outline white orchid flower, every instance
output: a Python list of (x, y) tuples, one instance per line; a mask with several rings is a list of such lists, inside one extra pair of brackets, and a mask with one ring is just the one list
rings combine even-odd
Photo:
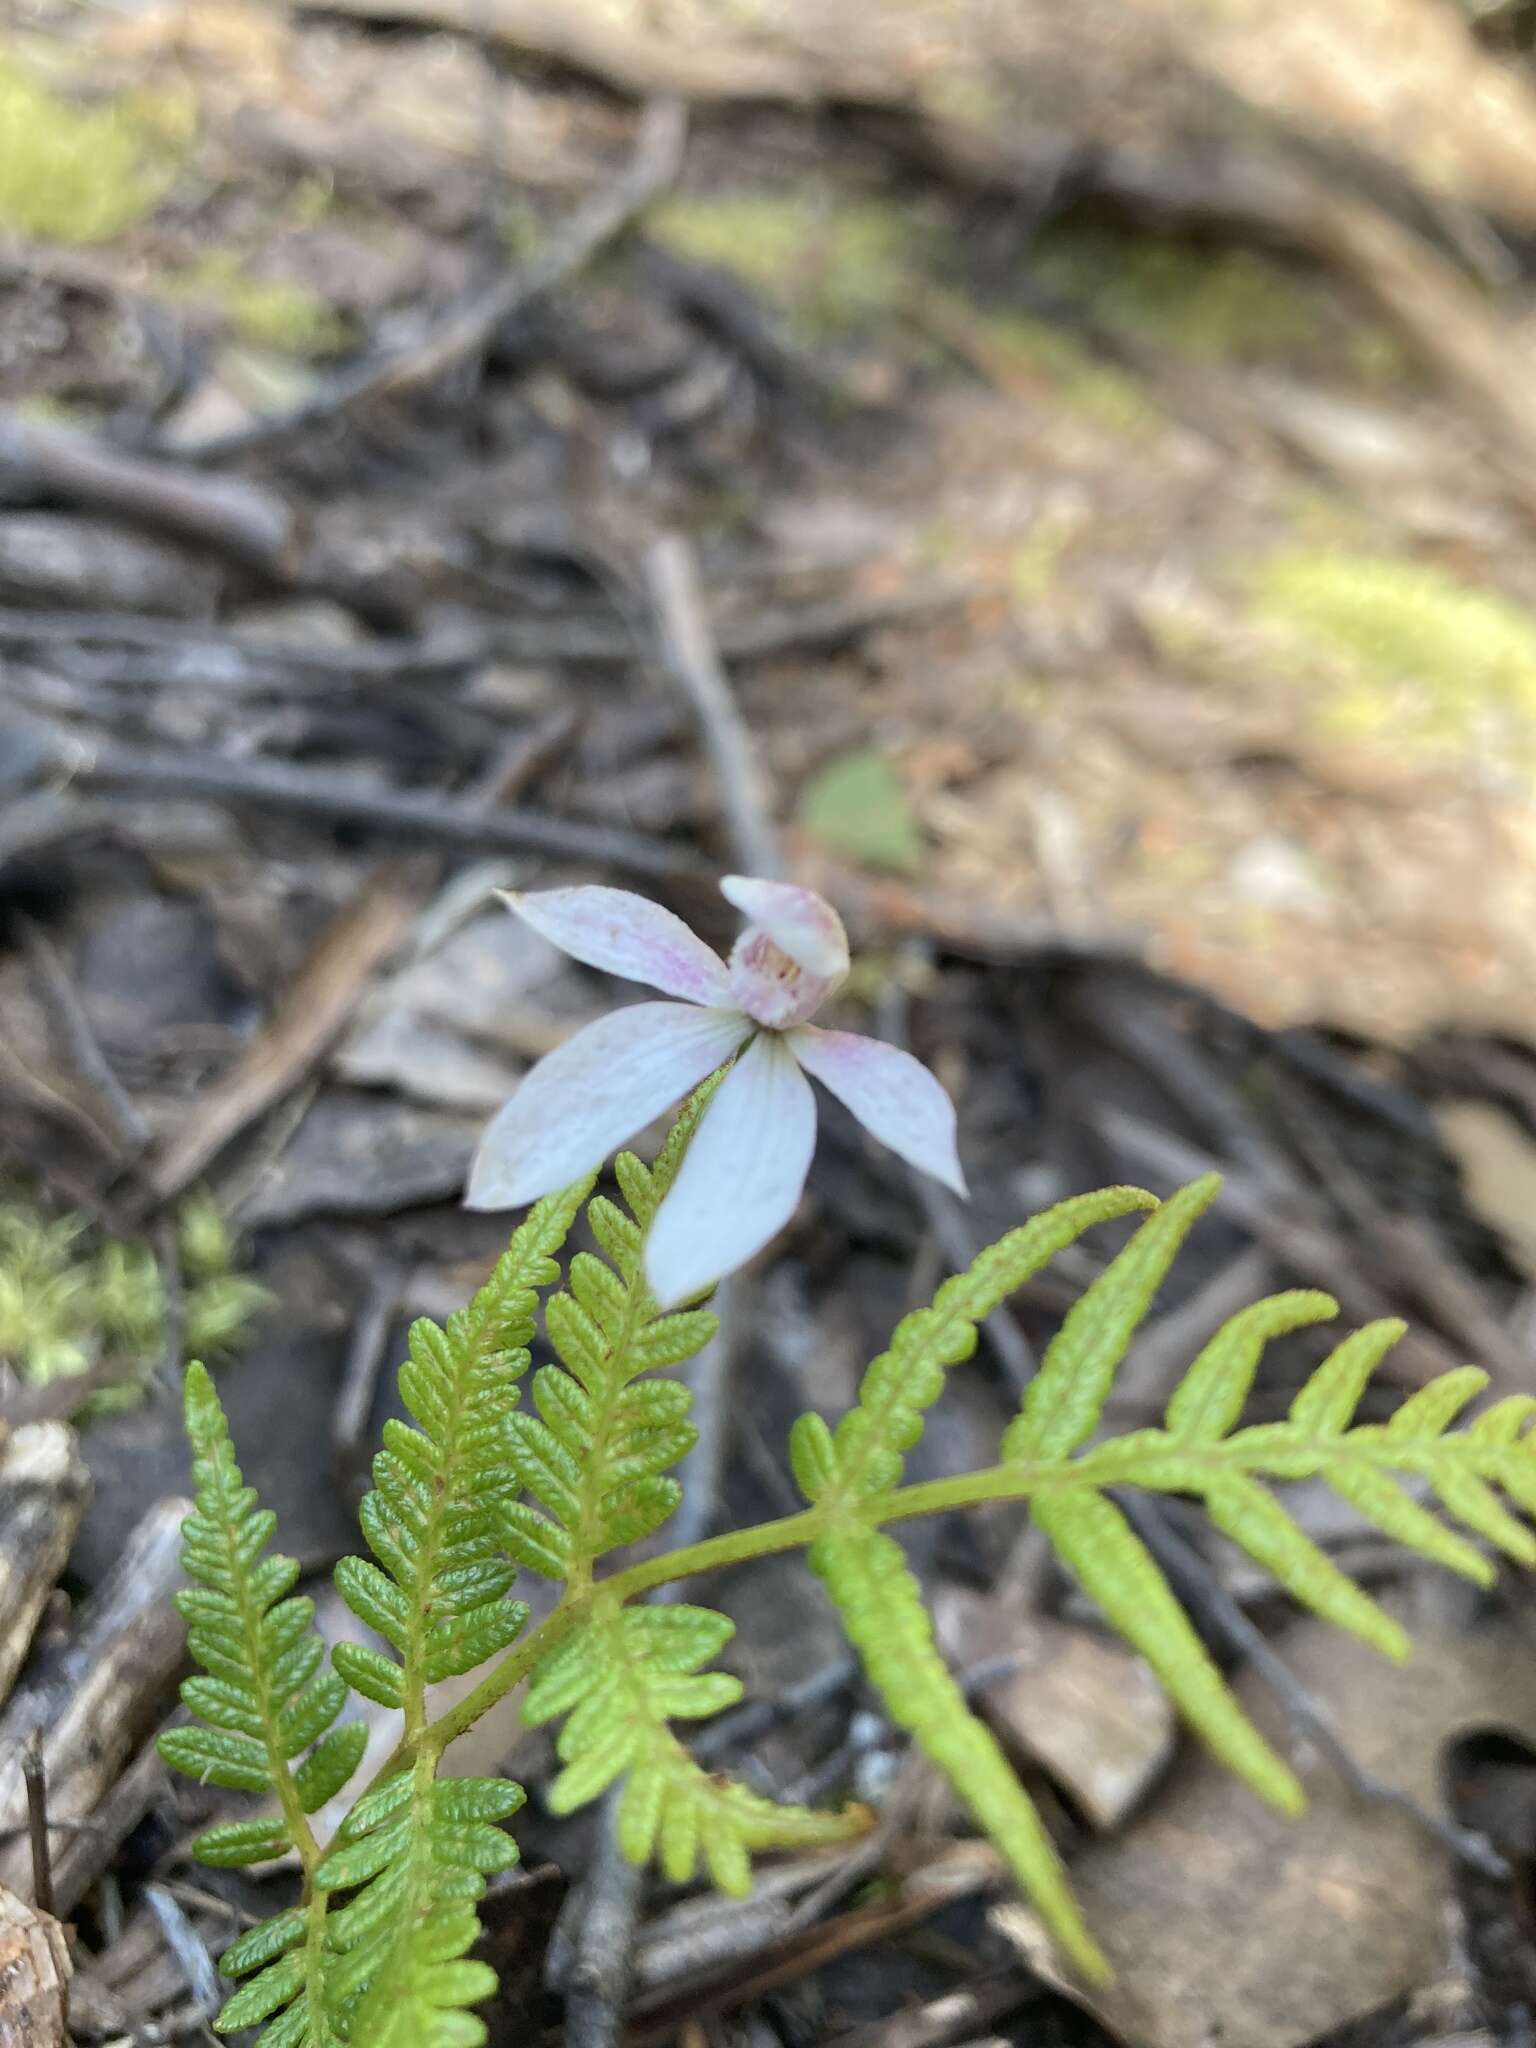
[(847, 935), (834, 909), (814, 891), (791, 884), (733, 876), (720, 883), (726, 899), (749, 919), (726, 964), (674, 914), (633, 893), (596, 885), (504, 896), (512, 911), (566, 954), (594, 968), (651, 985), (679, 1001), (633, 1004), (586, 1026), (534, 1066), (485, 1132), (471, 1169), (467, 1206), (488, 1211), (530, 1203), (588, 1173), (735, 1054), (735, 1063), (711, 1100), (648, 1234), (645, 1258), (649, 1286), (663, 1307), (691, 1298), (750, 1258), (782, 1228), (797, 1207), (814, 1149), (817, 1110), (807, 1074), (821, 1081), (879, 1141), (962, 1196), (966, 1191), (956, 1149), (956, 1112), (942, 1087), (922, 1064), (903, 1050), (860, 1035), (817, 1028), (807, 1021), (847, 975)]

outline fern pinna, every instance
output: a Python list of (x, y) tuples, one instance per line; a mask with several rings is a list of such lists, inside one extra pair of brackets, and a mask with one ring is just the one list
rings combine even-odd
[[(736, 1701), (739, 1681), (711, 1667), (732, 1633), (727, 1619), (699, 1605), (645, 1606), (647, 1590), (755, 1556), (803, 1547), (878, 1693), (995, 1839), (1065, 1953), (1090, 1977), (1105, 1969), (1044, 1823), (939, 1656), (919, 1585), (886, 1527), (907, 1517), (1002, 1501), (1021, 1501), (1109, 1623), (1147, 1659), (1198, 1736), (1266, 1800), (1295, 1811), (1302, 1787), (1245, 1714), (1111, 1493), (1127, 1486), (1199, 1499), (1214, 1523), (1306, 1606), (1396, 1658), (1409, 1652), (1401, 1627), (1304, 1535), (1270, 1485), (1315, 1476), (1395, 1540), (1478, 1581), (1491, 1578), (1488, 1548), (1535, 1563), (1536, 1399), (1505, 1398), (1452, 1429), (1486, 1384), (1479, 1370), (1455, 1370), (1408, 1398), (1385, 1424), (1354, 1422), (1366, 1385), (1403, 1326), (1382, 1321), (1345, 1337), (1310, 1378), (1282, 1421), (1241, 1426), (1249, 1391), (1269, 1340), (1338, 1313), (1324, 1294), (1288, 1291), (1241, 1312), (1193, 1360), (1156, 1428), (1097, 1435), (1118, 1366), (1186, 1235), (1217, 1189), (1211, 1176), (1162, 1201), (1129, 1187), (1068, 1200), (1010, 1234), (899, 1324), (836, 1428), (810, 1414), (791, 1432), (790, 1461), (808, 1506), (782, 1519), (627, 1563), (610, 1554), (661, 1527), (680, 1497), (671, 1469), (692, 1444), (689, 1390), (667, 1374), (709, 1340), (715, 1320), (702, 1308), (660, 1312), (644, 1280), (644, 1236), (678, 1169), (710, 1084), (684, 1110), (653, 1168), (623, 1154), (615, 1172), (627, 1209), (600, 1195), (586, 1209), (602, 1257), (578, 1252), (544, 1313), (556, 1360), (533, 1375), (533, 1411), (518, 1407), (539, 1296), (558, 1280), (556, 1257), (589, 1189), (585, 1182), (535, 1207), (485, 1288), (443, 1329), (417, 1324), (400, 1384), (413, 1423), (389, 1423), (360, 1519), (372, 1558), (344, 1561), (337, 1585), (385, 1647), (338, 1646), (327, 1673), (289, 1562), (262, 1554), (272, 1529), (239, 1476), (208, 1376), (192, 1367), (186, 1397), (200, 1492), (187, 1528), (190, 1647), (205, 1671), (184, 1692), (197, 1725), (168, 1733), (164, 1753), (180, 1768), (268, 1799), (260, 1813), (211, 1830), (198, 1846), (215, 1860), (263, 1860), (292, 1847), (304, 1873), (301, 1903), (237, 1941), (224, 1968), (247, 1979), (219, 2018), (224, 2029), (266, 2021), (264, 2047), (473, 2048), (490, 1973), (470, 1956), (484, 1884), (517, 1854), (503, 1827), (524, 1797), (509, 1781), (441, 1775), (447, 1744), (520, 1683), (529, 1724), (559, 1724), (549, 1806), (567, 1813), (619, 1782), (623, 1850), (681, 1883), (702, 1871), (728, 1892), (748, 1889), (754, 1854), (848, 1837), (869, 1817), (782, 1806), (697, 1765), (676, 1728)], [(1085, 1229), (1139, 1212), (1146, 1218), (1062, 1323), (989, 1469), (905, 1485), (902, 1461), (987, 1314)], [(348, 1684), (403, 1715), (398, 1751), (322, 1850), (307, 1817), (355, 1768), (361, 1739), (340, 1716)], [(558, 1604), (536, 1630), (510, 1592), (519, 1565), (558, 1583)], [(490, 1664), (468, 1695), (435, 1713), (431, 1686)]]

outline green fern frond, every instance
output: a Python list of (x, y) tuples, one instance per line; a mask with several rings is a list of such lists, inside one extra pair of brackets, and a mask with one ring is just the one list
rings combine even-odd
[(341, 2018), (342, 2038), (365, 2048), (475, 2048), (486, 2039), (485, 2025), (466, 2009), (495, 1992), (495, 1973), (466, 1955), (479, 1933), (476, 1909), (488, 1876), (517, 1862), (517, 1847), (500, 1825), (525, 1803), (523, 1789), (506, 1779), (435, 1778), (435, 1756), (428, 1752), (358, 1801), (316, 1877), (331, 1892), (350, 1891), (353, 1898), (330, 1914), (328, 1932), (337, 1957), (327, 1977), (327, 1999)]
[(706, 1718), (740, 1699), (741, 1682), (726, 1673), (702, 1670), (735, 1631), (727, 1617), (707, 1609), (681, 1605), (626, 1607), (600, 1596), (588, 1621), (541, 1664), (524, 1702), (524, 1719), (534, 1727), (567, 1715), (556, 1744), (563, 1768), (548, 1794), (551, 1810), (566, 1814), (590, 1802), (622, 1775), (626, 1780), (619, 1804), (618, 1835), (623, 1854), (638, 1864), (655, 1857), (669, 1881), (685, 1883), (701, 1860), (718, 1888), (741, 1897), (751, 1889), (751, 1852), (836, 1842), (865, 1830), (869, 1816), (859, 1807), (836, 1814), (776, 1803), (721, 1775), (706, 1773), (672, 1732), (669, 1720)]
[(508, 1414), (502, 1427), (509, 1470), (541, 1506), (504, 1497), (499, 1510), (502, 1540), (519, 1563), (578, 1588), (586, 1584), (598, 1557), (653, 1532), (672, 1514), (681, 1496), (670, 1471), (695, 1443), (691, 1392), (677, 1381), (643, 1377), (693, 1357), (713, 1336), (717, 1319), (705, 1310), (661, 1313), (647, 1288), (641, 1258), (646, 1230), (670, 1187), (711, 1090), (707, 1085), (684, 1108), (652, 1170), (630, 1153), (619, 1154), (614, 1170), (630, 1213), (603, 1197), (590, 1202), (587, 1215), (607, 1261), (582, 1252), (570, 1264), (568, 1289), (548, 1301), (545, 1326), (561, 1363), (540, 1368), (532, 1384), (537, 1414)]
[[(1091, 1444), (1125, 1353), (1188, 1232), (1220, 1186), (1208, 1175), (1159, 1205), (1066, 1317), (1004, 1438), (1002, 1467), (897, 1493), (903, 1455), (918, 1439), (946, 1367), (969, 1354), (980, 1316), (1084, 1227), (1151, 1201), (1123, 1188), (1061, 1205), (1005, 1239), (898, 1326), (888, 1350), (866, 1371), (858, 1405), (832, 1432), (818, 1416), (801, 1417), (790, 1440), (796, 1478), (824, 1521), (810, 1553), (872, 1680), (1006, 1853), (1063, 1947), (1089, 1970), (1096, 1960), (1038, 1819), (938, 1658), (919, 1592), (896, 1545), (870, 1526), (902, 1501), (927, 1510), (1003, 1498), (1027, 1499), (1034, 1519), (1112, 1627), (1147, 1660), (1177, 1707), (1210, 1749), (1262, 1796), (1289, 1813), (1304, 1804), (1300, 1783), (1243, 1712), (1151, 1555), (1106, 1491), (1119, 1486), (1198, 1497), (1217, 1526), (1307, 1607), (1395, 1658), (1409, 1653), (1404, 1630), (1307, 1537), (1264, 1481), (1318, 1477), (1395, 1541), (1486, 1584), (1492, 1569), (1471, 1536), (1524, 1563), (1536, 1563), (1536, 1538), (1519, 1515), (1536, 1515), (1536, 1399), (1512, 1396), (1454, 1435), (1449, 1430), (1487, 1381), (1474, 1367), (1452, 1372), (1409, 1398), (1385, 1425), (1353, 1424), (1365, 1388), (1404, 1326), (1377, 1322), (1345, 1338), (1306, 1382), (1283, 1422), (1237, 1427), (1268, 1341), (1338, 1314), (1331, 1297), (1302, 1289), (1263, 1300), (1234, 1317), (1199, 1353), (1169, 1400), (1163, 1426)], [(1448, 1520), (1435, 1515), (1415, 1493), (1431, 1493)]]
[[(313, 1601), (290, 1594), (300, 1568), (295, 1560), (267, 1551), (276, 1520), (242, 1479), (218, 1398), (205, 1368), (194, 1362), (185, 1375), (185, 1420), (194, 1455), (195, 1510), (182, 1523), (183, 1565), (194, 1585), (177, 1595), (192, 1656), (203, 1670), (182, 1685), (182, 1698), (195, 1723), (163, 1732), (157, 1745), (166, 1762), (193, 1777), (275, 1799), (277, 1812), (213, 1827), (195, 1840), (193, 1850), (206, 1863), (229, 1866), (259, 1862), (295, 1848), (309, 1878), (318, 1856), (307, 1817), (342, 1789), (361, 1759), (367, 1733), (362, 1723), (337, 1724), (348, 1690), (339, 1674), (322, 1668), (325, 1647), (313, 1627)], [(282, 2013), (267, 2040), (323, 2047), (333, 2040), (322, 2004), (324, 1895), (312, 1887), (308, 1904), (244, 1935), (226, 1954), (222, 1965), (229, 1976), (260, 1972), (227, 2003), (218, 2024), (227, 2032)]]
[(1089, 1977), (1103, 1981), (1109, 1966), (1081, 1918), (1056, 1850), (1036, 1810), (989, 1729), (973, 1713), (938, 1652), (921, 1590), (898, 1544), (889, 1536), (851, 1521), (813, 1543), (808, 1560), (826, 1588), (869, 1677), (897, 1724), (907, 1729), (962, 1797), (979, 1825), (1005, 1854), (1016, 1876), (1058, 1943)]
[(890, 1492), (900, 1482), (904, 1455), (923, 1435), (923, 1414), (941, 1394), (946, 1369), (967, 1359), (975, 1349), (978, 1325), (1054, 1256), (1093, 1225), (1141, 1209), (1157, 1209), (1156, 1198), (1137, 1187), (1113, 1187), (1061, 1203), (1017, 1229), (981, 1254), (965, 1272), (944, 1282), (930, 1306), (907, 1315), (897, 1327), (887, 1350), (869, 1365), (860, 1384), (858, 1403), (831, 1432), (818, 1414), (801, 1416), (792, 1430), (790, 1451), (797, 1480), (810, 1501), (826, 1504)]

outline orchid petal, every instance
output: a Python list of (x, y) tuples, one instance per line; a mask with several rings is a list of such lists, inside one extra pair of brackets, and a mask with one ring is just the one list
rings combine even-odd
[(956, 1112), (942, 1085), (920, 1061), (901, 1049), (861, 1035), (803, 1025), (786, 1035), (786, 1042), (802, 1066), (845, 1105), (870, 1134), (916, 1168), (941, 1182), (963, 1198), (967, 1191), (956, 1147)]
[(672, 996), (704, 1006), (724, 1006), (728, 1002), (726, 969), (718, 957), (678, 916), (634, 893), (594, 884), (529, 893), (500, 892), (510, 908), (533, 929), (577, 961), (628, 980), (642, 982)]
[(714, 1095), (686, 1152), (678, 1176), (651, 1224), (645, 1251), (646, 1276), (659, 1303), (665, 1308), (694, 1296), (751, 1257), (788, 1221), (798, 1203), (814, 1149), (816, 1116), (813, 1092), (781, 1038), (766, 1032), (756, 1038)]
[(474, 1209), (497, 1209), (523, 1205), (564, 1187), (595, 1167), (735, 1052), (753, 1027), (735, 1012), (696, 1009), (669, 1003), (643, 1003), (624, 1007), (582, 1028), (531, 1069), (483, 1136), (471, 1168), (466, 1204)]
[(815, 892), (797, 885), (739, 876), (726, 876), (719, 885), (726, 899), (760, 928), (797, 964), (812, 974), (831, 980), (841, 979), (849, 970), (849, 952), (845, 930), (834, 908)]

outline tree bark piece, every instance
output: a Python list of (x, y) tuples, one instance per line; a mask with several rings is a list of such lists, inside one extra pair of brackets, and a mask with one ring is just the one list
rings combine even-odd
[[(177, 1578), (166, 1536), (190, 1508), (182, 1498), (156, 1502), (130, 1538), (123, 1568), (83, 1610), (75, 1643), (5, 1719), (4, 1733), (12, 1739), (0, 1765), (0, 1884), (26, 1893), (31, 1883), (31, 1856), (25, 1832), (27, 1801), (17, 1742), (32, 1727), (40, 1730), (58, 1911), (68, 1914), (112, 1854), (110, 1836), (59, 1824), (96, 1821), (101, 1803), (110, 1799), (125, 1766), (152, 1733), (184, 1658), (184, 1626), (170, 1596)], [(147, 1797), (152, 1788), (146, 1768), (138, 1777)]]
[(63, 1568), (89, 1493), (89, 1479), (71, 1431), (61, 1422), (39, 1422), (16, 1430), (0, 1445), (0, 1697), (7, 1693), (28, 1651), (39, 1616)]
[(72, 1967), (62, 1928), (51, 1916), (37, 1912), (9, 1891), (0, 1891), (0, 2048), (64, 2048), (67, 2042), (68, 1988)]

